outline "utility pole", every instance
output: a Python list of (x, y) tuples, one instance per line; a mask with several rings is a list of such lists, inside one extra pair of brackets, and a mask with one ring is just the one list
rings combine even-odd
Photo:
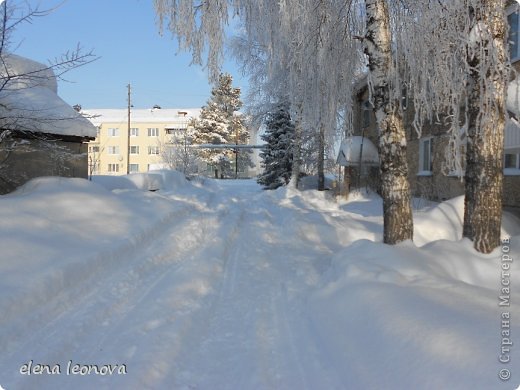
[(128, 93), (128, 104), (127, 119), (128, 123), (127, 130), (127, 139), (128, 143), (127, 148), (127, 174), (131, 173), (130, 172), (130, 146), (131, 126), (131, 122), (130, 118), (131, 110), (131, 85), (129, 84), (127, 85)]

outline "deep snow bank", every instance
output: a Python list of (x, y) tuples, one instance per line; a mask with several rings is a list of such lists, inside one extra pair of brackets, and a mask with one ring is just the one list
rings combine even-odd
[[(456, 198), (414, 214), (416, 244), (408, 241), (394, 247), (367, 240), (358, 240), (335, 255), (330, 268), (323, 277), (321, 286), (310, 296), (309, 305), (313, 327), (338, 372), (342, 373), (347, 388), (381, 389), (475, 389), (514, 388), (520, 381), (520, 354), (513, 349), (510, 364), (501, 364), (498, 359), (501, 353), (503, 329), (514, 335), (520, 334), (520, 286), (513, 281), (520, 279), (520, 240), (518, 219), (505, 213), (503, 227), (504, 239), (511, 236), (510, 243), (488, 255), (478, 254), (468, 239), (460, 240), (463, 211), (463, 198)], [(502, 292), (502, 254), (506, 252), (515, 260), (506, 266), (510, 276), (504, 281), (513, 285), (510, 291), (511, 306), (500, 306)], [(351, 212), (369, 216), (377, 198), (360, 197), (342, 207)], [(509, 369), (512, 375), (510, 382), (502, 382), (498, 376), (501, 369)], [(506, 330), (501, 325), (503, 312), (513, 318)]]
[(15, 192), (0, 197), (0, 273), (3, 281), (0, 286), (0, 313), (6, 322), (34, 309), (42, 302), (47, 301), (67, 288), (85, 280), (99, 272), (105, 272), (113, 263), (124, 261), (124, 253), (152, 234), (152, 232), (173, 217), (178, 207), (160, 194), (138, 190), (110, 192), (100, 185), (83, 179), (45, 177), (31, 180)]
[(135, 173), (127, 175), (118, 176), (100, 175), (96, 175), (92, 176), (92, 181), (101, 185), (107, 189), (111, 190), (118, 189), (138, 189), (148, 191), (155, 191), (160, 190), (169, 191), (185, 187), (189, 184), (184, 174), (180, 172), (172, 170), (159, 170), (146, 173)]
[[(135, 387), (146, 372), (151, 384), (156, 378), (173, 378), (189, 385), (205, 374), (211, 384), (256, 383), (258, 388), (284, 388), (245, 380), (270, 378), (265, 383), (304, 383), (286, 388), (319, 388), (303, 381), (283, 382), (283, 378), (293, 378), (295, 372), (318, 373), (310, 384), (342, 383), (328, 388), (365, 389), (501, 389), (498, 371), (507, 367), (513, 375), (504, 388), (514, 388), (520, 381), (519, 353), (515, 350), (519, 333), (520, 225), (517, 218), (504, 216), (503, 235), (512, 235), (509, 255), (515, 259), (510, 270), (512, 289), (509, 308), (499, 306), (502, 268), (500, 248), (490, 255), (477, 254), (468, 240), (460, 240), (462, 204), (459, 198), (414, 213), (416, 242), (392, 246), (380, 244), (382, 231), (381, 198), (354, 194), (349, 202), (337, 204), (331, 201), (328, 192), (297, 191), (287, 188), (263, 192), (251, 182), (205, 180), (193, 186), (177, 174), (161, 177), (163, 191), (149, 192), (150, 177), (136, 176), (136, 182), (109, 180), (101, 185), (78, 179), (45, 178), (33, 180), (13, 194), (0, 197), (0, 307), (2, 330), (0, 349), (16, 366), (33, 357), (28, 351), (37, 351), (45, 363), (57, 361), (54, 354), (79, 358), (82, 363), (127, 362), (132, 374), (123, 379)], [(508, 366), (498, 362), (502, 340), (501, 315), (507, 310), (511, 315), (510, 331), (514, 346)], [(95, 293), (102, 292), (92, 304), (96, 310), (74, 307), (74, 301), (82, 292)], [(113, 388), (110, 378), (88, 377), (78, 379), (77, 388), (92, 388), (101, 383)], [(221, 305), (215, 322), (208, 321), (216, 309), (201, 297), (213, 295)], [(12, 383), (23, 383), (17, 368), (8, 370), (0, 371)], [(221, 326), (209, 329), (219, 342), (197, 344), (208, 333), (201, 330), (216, 323)], [(106, 315), (124, 313), (107, 332)], [(34, 330), (52, 330), (46, 339), (35, 339)], [(192, 354), (192, 371), (178, 369), (187, 363), (185, 354)], [(184, 317), (190, 308), (203, 309), (198, 316)], [(136, 287), (136, 274), (147, 275)], [(171, 388), (171, 383), (157, 379), (163, 388)], [(110, 279), (124, 268), (122, 279)], [(171, 326), (180, 318), (183, 327)], [(138, 302), (141, 310), (129, 310)], [(56, 322), (56, 313), (66, 313)], [(71, 307), (79, 314), (70, 317)], [(129, 286), (137, 295), (128, 295)], [(247, 354), (238, 354), (245, 345)]]

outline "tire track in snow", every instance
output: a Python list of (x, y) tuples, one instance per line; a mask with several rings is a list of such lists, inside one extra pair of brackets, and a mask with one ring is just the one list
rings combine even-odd
[[(292, 305), (296, 304), (301, 307), (303, 299), (299, 298), (289, 302), (285, 278), (289, 276), (289, 282), (294, 288), (302, 277), (291, 272), (291, 267), (298, 267), (299, 254), (286, 253), (282, 256), (273, 256), (272, 247), (266, 239), (283, 237), (288, 230), (286, 224), (281, 224), (265, 210), (277, 207), (273, 202), (259, 205), (253, 210), (245, 200), (239, 204), (241, 210), (232, 235), (228, 242), (229, 257), (224, 260), (225, 268), (218, 299), (212, 308), (207, 332), (198, 334), (198, 341), (192, 341), (189, 348), (185, 348), (186, 356), (179, 368), (179, 374), (172, 379), (176, 388), (222, 389), (227, 388), (282, 389), (341, 388), (333, 379), (322, 378), (323, 375), (331, 376), (319, 361), (321, 357), (309, 331), (307, 318), (300, 312), (291, 310)], [(263, 224), (266, 235), (259, 234), (254, 222)]]

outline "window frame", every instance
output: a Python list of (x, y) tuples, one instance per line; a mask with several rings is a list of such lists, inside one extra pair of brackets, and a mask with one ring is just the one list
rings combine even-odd
[(115, 163), (109, 163), (108, 166), (108, 172), (111, 173), (119, 173), (119, 164)]
[[(520, 169), (519, 162), (519, 158), (520, 154), (518, 153), (507, 153), (507, 151), (505, 151), (504, 154), (504, 169)], [(506, 162), (507, 158), (508, 155), (513, 156), (515, 156), (515, 162), (514, 166), (506, 166)]]
[(107, 131), (109, 137), (119, 137), (120, 135), (120, 133), (119, 128), (108, 128)]
[(160, 150), (159, 146), (155, 146), (149, 145), (148, 148), (148, 155), (158, 155), (160, 154)]
[(362, 115), (362, 128), (366, 128), (370, 127), (371, 122), (370, 113), (370, 103), (368, 99), (365, 99), (362, 103), (361, 107)]
[(158, 137), (159, 135), (159, 128), (155, 127), (156, 128), (147, 128), (148, 137)]
[[(515, 4), (506, 9), (507, 18), (507, 22), (509, 27), (508, 38), (510, 61), (513, 62), (520, 60), (520, 14), (518, 4)], [(510, 17), (516, 18), (516, 32), (513, 28), (513, 24), (511, 22)]]
[(107, 154), (110, 155), (119, 155), (120, 153), (120, 149), (119, 145), (112, 145), (107, 147)]
[[(433, 136), (427, 136), (429, 137), (424, 137), (419, 140), (419, 160), (418, 171), (417, 176), (433, 176)], [(429, 166), (427, 167), (424, 166), (425, 160), (425, 145), (427, 142), (429, 145), (428, 150), (428, 154)]]

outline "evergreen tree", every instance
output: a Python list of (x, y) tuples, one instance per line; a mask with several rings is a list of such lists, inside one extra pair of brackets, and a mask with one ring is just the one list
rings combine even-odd
[[(232, 85), (232, 76), (228, 74), (221, 74), (216, 85), (211, 92), (211, 97), (208, 101), (206, 106), (202, 107), (200, 119), (195, 122), (194, 144), (210, 144), (215, 145), (232, 144), (244, 144), (248, 142), (249, 134), (240, 116), (235, 113), (242, 105), (240, 98), (240, 88), (234, 88)], [(223, 176), (230, 176), (232, 173), (232, 165), (235, 164), (235, 150), (231, 148), (227, 149), (216, 149), (208, 148), (199, 150), (199, 157), (208, 164), (214, 167), (216, 177)], [(247, 153), (240, 153), (246, 164), (251, 164), (251, 161)]]
[(267, 131), (261, 137), (267, 144), (267, 148), (259, 154), (263, 161), (264, 171), (257, 180), (259, 184), (263, 185), (265, 189), (274, 189), (284, 185), (288, 184), (291, 178), (293, 158), (293, 147), (295, 126), (290, 117), (287, 104), (280, 104), (275, 112), (271, 113), (266, 120)]

